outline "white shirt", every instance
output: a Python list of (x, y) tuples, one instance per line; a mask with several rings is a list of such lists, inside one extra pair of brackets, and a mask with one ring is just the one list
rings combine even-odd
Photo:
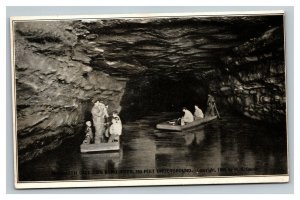
[(204, 115), (201, 109), (199, 108), (195, 108), (195, 113), (194, 114), (195, 118), (204, 118)]
[(184, 122), (189, 122), (187, 123), (192, 122), (194, 121), (194, 117), (192, 113), (188, 110), (184, 110), (185, 113), (183, 117), (182, 118), (183, 123)]
[(110, 134), (121, 135), (122, 133), (122, 124), (120, 123), (114, 123), (110, 126), (109, 130)]

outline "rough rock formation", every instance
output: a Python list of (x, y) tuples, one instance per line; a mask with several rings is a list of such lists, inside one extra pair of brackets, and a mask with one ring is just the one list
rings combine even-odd
[(110, 76), (100, 71), (93, 71), (92, 67), (86, 65), (85, 60), (75, 59), (74, 46), (78, 43), (76, 33), (68, 32), (70, 23), (52, 22), (40, 22), (38, 23), (17, 23), (15, 27), (16, 31), (16, 41), (15, 39), (16, 50), (15, 54), (16, 60), (16, 83), (17, 105), (17, 118), (18, 152), (19, 162), (29, 160), (41, 154), (46, 151), (54, 149), (60, 145), (64, 139), (71, 137), (80, 132), (80, 128), (86, 120), (91, 120), (89, 114), (94, 101), (100, 99), (109, 105), (110, 110), (120, 110), (120, 102), (126, 83), (122, 80)]
[(196, 99), (204, 110), (207, 92), (212, 92), (219, 97), (218, 102), (228, 106), (251, 118), (271, 121), (284, 119), (285, 113), (285, 97), (282, 16), (246, 17), (208, 17), (198, 18), (118, 19), (18, 22), (14, 24), (15, 40), (17, 111), (18, 157), (20, 162), (32, 159), (46, 151), (54, 149), (60, 145), (64, 139), (80, 133), (80, 128), (86, 120), (90, 120), (90, 110), (94, 101), (100, 99), (109, 105), (109, 111), (118, 110), (125, 115), (135, 110), (141, 110), (141, 115), (153, 110), (160, 111), (176, 109), (183, 105), (192, 106)]
[(284, 49), (283, 27), (276, 27), (268, 30), (258, 37), (252, 38), (248, 41), (234, 48), (233, 49), (231, 55), (223, 58), (224, 63), (224, 67), (222, 75), (219, 80), (211, 82), (211, 89), (217, 93), (223, 103), (228, 104), (245, 115), (253, 119), (268, 121), (272, 123), (285, 122), (286, 114), (285, 72)]

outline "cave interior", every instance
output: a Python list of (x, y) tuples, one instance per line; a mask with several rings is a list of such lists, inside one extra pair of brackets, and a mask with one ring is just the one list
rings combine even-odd
[[(275, 123), (285, 121), (285, 85), (284, 44), (283, 15), (265, 16), (226, 16), (202, 17), (147, 18), (80, 20), (18, 22), (14, 24), (15, 35), (17, 112), (20, 161), (29, 159), (60, 145), (60, 140), (74, 134), (72, 130), (91, 118), (90, 110), (96, 100), (102, 100), (108, 105), (110, 112), (117, 109), (125, 122), (156, 112), (180, 112), (183, 106), (193, 111), (193, 106), (197, 104), (204, 112), (206, 108), (207, 94), (214, 94), (221, 112), (227, 109), (235, 111), (241, 115), (257, 120)], [(45, 149), (32, 153), (37, 147)]]
[[(270, 49), (282, 45), (282, 38), (277, 38), (269, 44), (259, 50), (260, 45), (250, 43), (260, 38), (270, 30), (283, 28), (281, 16), (254, 18), (249, 17), (239, 18), (190, 19), (182, 19), (150, 21), (145, 24), (135, 22), (119, 23), (112, 25), (108, 22), (107, 26), (99, 28), (97, 23), (89, 24), (89, 33), (94, 35), (102, 45), (112, 45), (116, 47), (109, 46), (109, 54), (93, 56), (90, 63), (94, 70), (100, 70), (116, 77), (128, 78), (120, 104), (121, 108), (120, 114), (125, 121), (136, 119), (154, 112), (181, 112), (183, 106), (194, 111), (194, 105), (198, 105), (205, 113), (207, 106), (207, 95), (211, 93), (219, 97), (218, 102), (222, 110), (229, 110), (233, 112), (241, 110), (241, 105), (228, 107), (228, 103), (222, 99), (222, 94), (214, 88), (219, 82), (224, 83), (224, 77), (235, 75), (241, 72), (251, 74), (255, 70), (261, 70), (251, 66), (256, 62), (237, 64), (245, 56), (251, 57), (259, 55), (270, 54)], [(114, 36), (108, 44), (101, 43), (101, 38), (110, 36)], [(242, 58), (236, 58), (234, 65), (227, 61), (236, 54)], [(283, 60), (282, 51), (277, 51), (277, 60)], [(247, 53), (247, 44), (256, 50)], [(267, 58), (259, 62), (270, 62)], [(246, 46), (245, 51), (242, 46)], [(274, 54), (270, 60), (274, 59)]]

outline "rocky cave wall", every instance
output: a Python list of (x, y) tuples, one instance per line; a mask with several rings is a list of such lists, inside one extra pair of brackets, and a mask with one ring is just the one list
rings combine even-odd
[(121, 110), (120, 103), (127, 82), (117, 77), (112, 77), (108, 74), (98, 71), (94, 71), (86, 62), (80, 58), (74, 50), (74, 46), (78, 43), (78, 38), (75, 32), (67, 31), (72, 28), (68, 22), (63, 23), (59, 22), (42, 22), (36, 23), (17, 23), (15, 26), (16, 33), (15, 37), (16, 79), (17, 127), (18, 143), (18, 157), (20, 163), (35, 158), (43, 153), (56, 148), (66, 139), (80, 133), (81, 128), (86, 120), (91, 120), (89, 113), (95, 100), (102, 100), (109, 105), (109, 110)]
[(284, 47), (283, 26), (279, 26), (277, 27), (271, 28), (258, 37), (252, 38), (236, 47), (232, 49), (230, 55), (222, 58), (224, 64), (221, 66), (221, 77), (210, 82), (210, 90), (219, 96), (219, 101), (222, 105), (226, 105), (232, 108), (246, 116), (256, 120), (262, 120), (271, 123), (280, 123), (284, 124), (286, 119), (286, 101), (285, 78)]
[[(283, 49), (278, 49), (283, 39), (281, 16), (270, 17), (217, 17), (213, 18), (135, 19), (52, 21), (18, 22), (14, 24), (15, 36), (15, 52), (18, 153), (19, 163), (25, 162), (56, 148), (66, 139), (82, 133), (81, 128), (86, 120), (91, 120), (90, 111), (94, 101), (100, 99), (109, 105), (109, 111), (117, 110), (125, 114), (137, 108), (142, 111), (138, 115), (145, 114), (153, 109), (159, 111), (173, 111), (182, 106), (191, 106), (196, 103), (205, 110), (206, 93), (210, 92), (216, 95), (218, 102), (251, 118), (270, 121), (281, 120), (284, 116), (285, 95), (284, 90), (284, 81)], [(194, 88), (185, 94), (187, 98), (171, 102), (184, 90), (184, 86)]]

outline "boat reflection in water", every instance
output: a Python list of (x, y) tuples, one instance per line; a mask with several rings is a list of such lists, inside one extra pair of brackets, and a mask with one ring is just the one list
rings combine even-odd
[(81, 179), (94, 179), (98, 177), (101, 178), (116, 178), (117, 174), (118, 173), (113, 173), (114, 171), (119, 169), (120, 164), (123, 158), (123, 152), (121, 147), (119, 151), (100, 152), (86, 153), (82, 153), (81, 156), (82, 175)]
[(191, 131), (187, 132), (187, 130), (185, 136), (184, 134), (184, 138), (186, 141), (185, 145), (194, 145), (192, 144), (200, 145), (200, 143), (204, 140), (205, 136), (205, 134), (204, 130), (200, 129), (200, 130)]

